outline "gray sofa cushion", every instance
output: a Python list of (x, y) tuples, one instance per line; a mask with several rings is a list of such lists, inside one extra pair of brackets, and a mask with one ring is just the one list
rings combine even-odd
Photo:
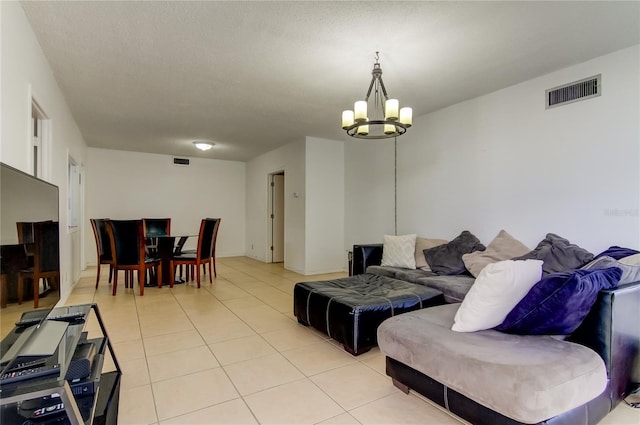
[(396, 272), (396, 279), (407, 281), (413, 283), (417, 283), (421, 279), (430, 277), (437, 276), (434, 272), (419, 270), (420, 269), (413, 270), (407, 269), (403, 269)]
[(436, 276), (435, 273), (418, 269), (410, 269), (397, 267), (385, 266), (370, 266), (366, 269), (366, 273), (399, 279), (413, 283), (417, 283), (418, 279), (431, 276)]
[(475, 280), (472, 276), (466, 275), (458, 275), (442, 276), (434, 273), (416, 269), (409, 269), (386, 266), (370, 266), (366, 269), (366, 273), (393, 278), (419, 284), (439, 290), (444, 294), (445, 302), (450, 303), (461, 302)]
[(458, 275), (444, 276), (434, 275), (417, 279), (415, 283), (416, 283), (440, 290), (444, 295), (445, 301), (448, 303), (457, 303), (461, 302), (475, 281), (474, 277), (466, 275)]
[(380, 349), (385, 355), (427, 375), (448, 387), (503, 415), (524, 423), (536, 423), (555, 416), (581, 405), (598, 396), (605, 388), (607, 381), (605, 366), (599, 355), (587, 347), (546, 336), (525, 336), (505, 334), (494, 330), (486, 330), (470, 333), (461, 333), (450, 330), (459, 304), (447, 304), (404, 314), (385, 320), (379, 328), (377, 337)]

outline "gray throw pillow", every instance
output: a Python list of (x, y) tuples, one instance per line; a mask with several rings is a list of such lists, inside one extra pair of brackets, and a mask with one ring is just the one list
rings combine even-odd
[(640, 281), (640, 266), (627, 264), (620, 262), (613, 258), (608, 256), (603, 256), (595, 259), (582, 267), (581, 268), (585, 270), (604, 269), (614, 267), (616, 267), (622, 270), (622, 275), (619, 282), (619, 285)]
[(461, 257), (465, 254), (485, 249), (485, 247), (476, 236), (465, 230), (459, 236), (447, 243), (436, 247), (424, 250), (424, 256), (432, 271), (441, 275), (459, 275), (468, 272)]
[(537, 246), (534, 250), (522, 256), (511, 258), (515, 260), (538, 259), (543, 261), (543, 276), (554, 273), (577, 269), (588, 263), (594, 258), (593, 254), (584, 249), (553, 233), (549, 233)]
[(484, 251), (478, 251), (462, 255), (463, 261), (467, 269), (474, 277), (478, 277), (480, 273), (487, 265), (501, 261), (507, 260), (516, 256), (523, 255), (529, 252), (530, 248), (514, 238), (503, 229), (498, 234), (489, 244)]
[(416, 246), (415, 253), (416, 269), (420, 269), (424, 271), (432, 271), (428, 265), (424, 256), (424, 250), (438, 246), (446, 243), (449, 241), (442, 239), (431, 239), (416, 237)]

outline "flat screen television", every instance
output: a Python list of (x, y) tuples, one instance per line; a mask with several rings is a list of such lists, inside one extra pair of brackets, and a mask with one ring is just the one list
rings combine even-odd
[[(50, 221), (59, 222), (59, 188), (54, 185), (0, 162), (0, 270), (6, 283), (2, 303), (7, 305), (0, 307), (0, 323), (1, 329), (0, 338), (4, 338), (12, 329), (14, 324), (26, 312), (34, 309), (32, 285), (25, 288), (22, 304), (18, 304), (18, 273), (29, 266), (28, 247), (20, 242), (17, 223), (28, 223)], [(39, 284), (39, 309), (51, 310), (60, 300), (59, 280), (57, 285), (46, 285), (43, 279)], [(59, 249), (59, 232), (56, 247), (43, 254), (53, 256), (53, 262), (60, 270)]]

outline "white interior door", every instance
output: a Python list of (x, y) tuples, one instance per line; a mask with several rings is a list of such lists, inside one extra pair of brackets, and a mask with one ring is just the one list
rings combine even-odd
[(272, 175), (271, 189), (272, 191), (272, 209), (271, 213), (272, 231), (272, 263), (284, 262), (284, 177), (284, 173)]

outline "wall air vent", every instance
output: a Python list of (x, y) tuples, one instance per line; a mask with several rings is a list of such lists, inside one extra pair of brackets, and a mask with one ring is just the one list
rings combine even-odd
[(601, 74), (598, 75), (546, 90), (545, 94), (546, 100), (546, 109), (595, 97), (601, 95)]
[(180, 158), (174, 157), (173, 160), (173, 164), (176, 165), (189, 165), (190, 161), (189, 159), (185, 158)]

